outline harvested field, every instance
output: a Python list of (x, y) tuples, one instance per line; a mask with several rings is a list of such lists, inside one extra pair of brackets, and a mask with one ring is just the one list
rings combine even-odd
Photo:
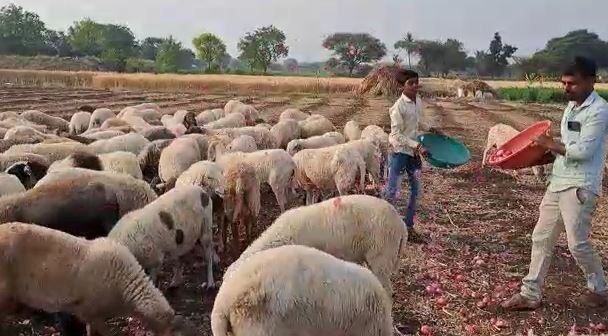
[[(537, 208), (545, 188), (531, 176), (525, 176), (519, 181), (489, 170), (480, 170), (479, 163), (488, 128), (499, 121), (521, 128), (536, 120), (547, 118), (557, 121), (561, 114), (560, 106), (530, 105), (497, 102), (477, 103), (449, 98), (428, 98), (426, 102), (425, 118), (430, 123), (440, 127), (469, 146), (473, 155), (473, 163), (455, 170), (442, 170), (425, 166), (423, 173), (423, 193), (418, 216), (417, 229), (433, 238), (428, 246), (411, 245), (401, 263), (401, 271), (394, 278), (394, 318), (404, 334), (417, 334), (423, 324), (430, 326), (434, 335), (465, 335), (464, 325), (473, 324), (479, 327), (478, 335), (566, 335), (573, 324), (585, 328), (591, 323), (608, 322), (608, 311), (587, 309), (578, 299), (585, 289), (585, 281), (568, 250), (564, 236), (559, 241), (546, 285), (546, 303), (535, 312), (506, 313), (499, 309), (498, 304), (517, 290), (521, 277), (526, 275), (530, 252), (530, 236), (538, 214)], [(145, 101), (156, 102), (168, 113), (182, 108), (194, 111), (223, 106), (229, 99), (236, 98), (255, 105), (266, 119), (275, 122), (282, 109), (296, 107), (327, 116), (340, 128), (351, 118), (363, 125), (376, 124), (386, 129), (391, 128), (387, 110), (393, 103), (383, 99), (358, 98), (350, 94), (286, 95), (276, 94), (259, 95), (209, 94), (124, 91), (86, 89), (0, 87), (0, 111), (21, 111), (33, 108), (67, 118), (80, 106), (85, 104), (117, 110), (127, 105)], [(185, 285), (171, 292), (165, 290), (170, 275), (161, 273), (161, 287), (176, 310), (196, 323), (202, 336), (210, 336), (209, 314), (212, 309), (214, 294), (203, 291), (204, 270), (201, 256), (188, 256)], [(592, 240), (607, 265), (608, 251), (608, 201), (602, 197), (595, 217)], [(44, 327), (45, 322), (37, 318), (23, 317), (9, 321), (9, 335), (51, 335), (53, 330)], [(257, 230), (262, 230), (278, 216), (278, 208), (268, 188), (263, 188), (263, 211)], [(115, 321), (116, 334), (143, 335), (133, 331), (133, 323), (127, 328), (125, 321)], [(441, 284), (442, 293), (434, 296), (425, 293), (425, 287), (433, 283)], [(435, 303), (438, 297), (446, 298), (447, 304), (441, 307)], [(497, 318), (502, 320), (500, 327), (490, 321)], [(404, 213), (406, 204), (403, 200), (398, 206)], [(224, 259), (222, 263), (224, 268), (231, 261)], [(303, 204), (301, 199), (291, 206)], [(406, 194), (407, 181), (402, 188)], [(486, 297), (486, 304), (479, 304)]]

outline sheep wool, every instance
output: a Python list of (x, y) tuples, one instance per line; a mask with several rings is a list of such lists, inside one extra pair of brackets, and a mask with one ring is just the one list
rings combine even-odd
[(110, 109), (106, 108), (99, 108), (94, 111), (91, 115), (88, 130), (92, 130), (101, 127), (101, 126), (105, 120), (115, 117), (115, 114)]
[(356, 121), (352, 120), (350, 120), (345, 124), (343, 132), (345, 137), (347, 141), (359, 140), (361, 137), (361, 130), (359, 125)]
[(302, 121), (307, 119), (311, 115), (308, 113), (302, 112), (301, 110), (293, 108), (289, 108), (281, 113), (279, 119), (279, 121), (290, 119), (298, 121)]
[(227, 151), (232, 152), (238, 152), (249, 153), (257, 151), (257, 146), (254, 138), (248, 135), (241, 135), (236, 138), (230, 142), (226, 149)]
[(174, 140), (161, 152), (158, 169), (159, 176), (162, 181), (168, 184), (168, 189), (171, 189), (177, 178), (193, 164), (204, 159), (206, 157), (201, 152), (199, 144), (195, 138), (183, 136)]
[(208, 129), (222, 129), (227, 128), (242, 127), (246, 126), (246, 120), (244, 116), (240, 113), (235, 113), (228, 114), (221, 118), (214, 121), (208, 123), (204, 126)]
[(225, 279), (232, 276), (232, 272), (251, 256), (263, 250), (284, 245), (303, 245), (319, 249), (344, 260), (360, 264), (365, 262), (369, 268), (378, 278), (388, 293), (392, 293), (390, 278), (398, 269), (400, 255), (403, 253), (407, 240), (407, 230), (401, 217), (394, 207), (384, 200), (366, 195), (350, 195), (335, 198), (313, 205), (292, 209), (279, 216), (241, 255), (226, 271)]
[(199, 161), (191, 166), (183, 173), (179, 177), (176, 182), (175, 186), (184, 186), (193, 185), (201, 187), (210, 194), (216, 194), (223, 198), (225, 182), (222, 167), (216, 163), (211, 161)]
[[(334, 132), (330, 132), (319, 136), (315, 136), (305, 139), (297, 139), (290, 141), (287, 145), (286, 149), (289, 154), (293, 156), (300, 151), (304, 149), (315, 149), (322, 148), (344, 143), (344, 138), (340, 133)], [(338, 135), (333, 135), (335, 133)], [(328, 134), (333, 133), (330, 135)]]
[(313, 248), (297, 245), (291, 245), (268, 249), (252, 256), (235, 272), (233, 277), (224, 280), (216, 297), (211, 315), (211, 327), (214, 336), (266, 336), (311, 335), (387, 336), (393, 336), (392, 302), (376, 277), (368, 270), (354, 263), (346, 262), (326, 253)]
[(211, 110), (206, 110), (200, 113), (195, 117), (197, 125), (199, 126), (203, 126), (211, 122), (218, 120), (226, 115), (223, 109), (213, 109)]
[(295, 139), (299, 139), (301, 135), (301, 128), (297, 121), (292, 119), (282, 119), (269, 130), (275, 139), (278, 147), (285, 149), (290, 141)]
[(220, 157), (217, 161), (220, 166), (227, 166), (229, 162), (241, 161), (245, 162), (253, 167), (260, 182), (268, 183), (274, 193), (281, 212), (285, 211), (287, 200), (288, 190), (290, 190), (296, 165), (291, 156), (285, 151), (281, 149), (274, 149), (270, 150), (257, 151), (250, 153), (244, 153), (240, 152), (227, 154)]
[(41, 125), (43, 125), (51, 129), (58, 130), (64, 132), (69, 132), (69, 122), (61, 118), (51, 116), (36, 110), (30, 110), (22, 113), (20, 117), (31, 122)]
[(103, 171), (98, 171), (79, 168), (66, 168), (47, 174), (44, 178), (40, 180), (32, 190), (35, 190), (49, 184), (54, 184), (60, 182), (78, 184), (78, 178), (101, 183), (116, 196), (119, 207), (119, 214), (122, 216), (131, 211), (141, 208), (155, 200), (158, 196), (145, 181), (139, 180), (125, 174)]
[(89, 151), (98, 154), (110, 153), (117, 151), (123, 151), (130, 152), (136, 155), (140, 153), (143, 148), (150, 143), (143, 135), (136, 133), (131, 133), (104, 140), (98, 140), (88, 145)]
[(136, 260), (127, 248), (108, 239), (102, 238), (90, 241), (54, 230), (30, 224), (12, 223), (0, 226), (0, 249), (6, 252), (0, 255), (0, 267), (3, 271), (0, 275), (0, 306), (5, 307), (14, 302), (48, 312), (64, 311), (73, 314), (88, 324), (91, 331), (104, 335), (111, 335), (110, 330), (105, 321), (115, 317), (135, 315), (139, 316), (144, 324), (158, 335), (166, 335), (175, 331), (174, 335), (179, 335), (181, 319), (177, 319), (173, 310), (163, 295), (149, 280)]
[(24, 192), (27, 190), (25, 188), (17, 176), (5, 173), (0, 173), (0, 197), (13, 194)]
[(336, 130), (333, 124), (326, 118), (322, 116), (318, 115), (313, 115), (303, 121), (300, 121), (299, 124), (301, 128), (301, 134), (302, 138), (308, 138), (317, 135), (322, 135), (328, 132), (334, 131)]
[(213, 258), (212, 231), (212, 200), (203, 189), (197, 186), (180, 186), (169, 191), (143, 208), (129, 213), (122, 217), (108, 235), (108, 238), (125, 245), (133, 254), (141, 265), (152, 274), (153, 279), (165, 260), (174, 260), (191, 251), (198, 241), (205, 251), (207, 266), (207, 288), (213, 287), (214, 283), (212, 270)]
[(76, 113), (72, 115), (69, 125), (69, 133), (73, 135), (79, 135), (83, 133), (87, 130), (90, 123), (91, 113), (82, 111)]
[(51, 163), (65, 158), (71, 154), (78, 151), (90, 152), (87, 146), (77, 142), (64, 142), (60, 143), (47, 143), (14, 145), (4, 152), (7, 154), (21, 154), (26, 153), (37, 154), (43, 156)]
[(298, 152), (293, 158), (296, 165), (295, 176), (295, 181), (297, 185), (306, 191), (306, 205), (316, 203), (321, 194), (326, 194), (338, 191), (340, 195), (346, 195), (351, 190), (356, 187), (356, 182), (359, 181), (359, 189), (363, 190), (363, 183), (365, 175), (365, 162), (359, 153), (352, 148), (334, 147), (317, 149), (308, 149)]

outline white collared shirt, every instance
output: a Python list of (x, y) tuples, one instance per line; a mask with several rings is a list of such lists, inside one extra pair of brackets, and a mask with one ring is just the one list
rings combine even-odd
[[(608, 125), (608, 103), (594, 91), (579, 107), (572, 101), (565, 109), (561, 124), (561, 138), (566, 148), (566, 156), (558, 155), (554, 163), (549, 189), (553, 192), (558, 192), (574, 187), (583, 188), (599, 196), (602, 196), (602, 183), (606, 153), (606, 145), (605, 141)], [(580, 126), (576, 128), (568, 127), (569, 122)]]
[(406, 96), (402, 94), (389, 111), (391, 122), (391, 131), (389, 136), (389, 140), (394, 152), (399, 152), (413, 156), (415, 148), (419, 145), (417, 138), (420, 128), (424, 131), (428, 131), (429, 127), (423, 120), (423, 103), (419, 96), (416, 96), (416, 101), (414, 102)]

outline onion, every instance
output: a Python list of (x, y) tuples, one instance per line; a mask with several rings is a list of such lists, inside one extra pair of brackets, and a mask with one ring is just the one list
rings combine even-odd
[(479, 328), (477, 325), (471, 324), (466, 324), (464, 328), (466, 333), (473, 335), (478, 333), (479, 332)]
[(427, 325), (422, 325), (420, 328), (420, 333), (423, 335), (431, 335), (432, 331), (431, 327), (430, 327)]
[(441, 307), (445, 306), (447, 303), (447, 299), (445, 297), (441, 297), (436, 300), (436, 304)]

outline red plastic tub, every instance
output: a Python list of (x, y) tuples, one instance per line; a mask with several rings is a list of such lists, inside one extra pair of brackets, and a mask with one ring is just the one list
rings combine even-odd
[(551, 120), (546, 120), (535, 123), (518, 134), (495, 151), (488, 159), (488, 164), (504, 169), (508, 169), (515, 170), (535, 166), (543, 162), (546, 155), (546, 148), (539, 146), (532, 146), (534, 139), (540, 135), (545, 134), (550, 130), (551, 124)]

